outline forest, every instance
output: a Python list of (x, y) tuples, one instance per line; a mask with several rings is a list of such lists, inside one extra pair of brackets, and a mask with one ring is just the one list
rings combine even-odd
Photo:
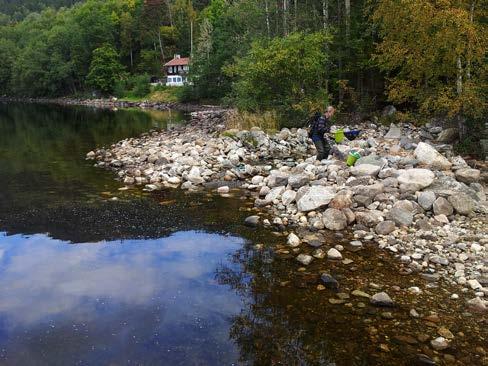
[(273, 111), (283, 118), (299, 121), (312, 111), (332, 102), (343, 111), (363, 115), (393, 103), (407, 120), (413, 114), (458, 119), (472, 129), (480, 126), (487, 109), (487, 0), (146, 0), (89, 0), (77, 2), (70, 0), (18, 1), (0, 0), (0, 95), (33, 97), (111, 95), (144, 97), (149, 91), (149, 77), (162, 77), (162, 65), (176, 54), (191, 58), (190, 78), (192, 82), (177, 92), (180, 101), (210, 101), (234, 106), (249, 112)]

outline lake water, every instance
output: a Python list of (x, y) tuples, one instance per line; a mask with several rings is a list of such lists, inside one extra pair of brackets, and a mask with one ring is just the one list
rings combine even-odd
[[(397, 263), (387, 254), (368, 246), (362, 251), (348, 251), (348, 236), (329, 236), (327, 246), (341, 244), (347, 248), (342, 254), (351, 261), (348, 265), (319, 259), (303, 270), (284, 244), (287, 239), (278, 233), (247, 228), (242, 223), (252, 210), (253, 202), (236, 191), (229, 199), (204, 192), (187, 194), (179, 189), (148, 193), (138, 189), (120, 190), (123, 184), (115, 180), (112, 172), (96, 168), (84, 156), (89, 151), (150, 130), (170, 128), (184, 122), (185, 117), (177, 113), (127, 110), (117, 111), (47, 105), (0, 104), (0, 365), (287, 365), (426, 365), (418, 355), (425, 353), (442, 365), (445, 358), (428, 347), (428, 341), (416, 342), (416, 337), (427, 334), (427, 339), (438, 337), (436, 327), (408, 315), (412, 306), (422, 314), (437, 313), (443, 323), (457, 335), (447, 353), (464, 365), (483, 364), (480, 348), (486, 347), (487, 333), (486, 320), (464, 315), (463, 301), (455, 303), (449, 300), (450, 292), (440, 288), (427, 288), (426, 282), (414, 276), (399, 276)], [(385, 315), (384, 310), (373, 307), (363, 298), (346, 297), (339, 304), (336, 292), (317, 288), (322, 272), (331, 273), (338, 281), (345, 296), (355, 289), (373, 292), (372, 284), (387, 291), (399, 304)], [(426, 291), (415, 297), (406, 290), (411, 286), (419, 286)]]
[[(173, 194), (148, 197), (138, 192), (121, 193), (112, 173), (95, 168), (83, 158), (88, 150), (154, 129), (170, 128), (184, 121), (184, 116), (170, 112), (102, 111), (87, 108), (0, 104), (0, 365), (74, 365), (169, 364), (174, 365), (231, 364), (238, 359), (237, 348), (229, 338), (230, 321), (242, 308), (240, 296), (217, 282), (215, 271), (224, 264), (236, 269), (229, 261), (229, 256), (244, 245), (245, 239), (224, 233), (203, 231), (212, 225), (212, 212), (218, 215), (218, 208), (207, 207), (209, 217), (188, 216), (198, 202)], [(172, 205), (160, 204), (169, 201), (181, 201)], [(111, 201), (112, 196), (118, 196), (119, 201)]]

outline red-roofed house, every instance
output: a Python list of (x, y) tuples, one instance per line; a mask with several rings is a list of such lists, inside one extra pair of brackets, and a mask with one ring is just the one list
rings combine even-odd
[(187, 81), (187, 76), (189, 69), (190, 58), (181, 57), (180, 55), (175, 55), (173, 59), (168, 62), (164, 65), (165, 72), (167, 76), (167, 80), (166, 85), (169, 86), (180, 86), (184, 85)]

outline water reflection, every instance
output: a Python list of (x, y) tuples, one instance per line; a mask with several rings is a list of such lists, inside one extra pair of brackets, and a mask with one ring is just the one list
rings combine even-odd
[(95, 109), (83, 107), (63, 107), (52, 105), (7, 104), (0, 103), (0, 188), (0, 213), (17, 208), (23, 210), (41, 205), (44, 206), (63, 201), (84, 201), (104, 191), (116, 190), (121, 185), (114, 180), (111, 172), (93, 169), (93, 162), (85, 160), (86, 153), (97, 147), (108, 146), (122, 139), (139, 135), (152, 129), (165, 129), (182, 123), (186, 117), (177, 112), (159, 111), (123, 110), (115, 111)]
[(238, 268), (227, 260), (227, 255), (243, 245), (243, 240), (235, 237), (193, 232), (182, 232), (163, 239), (104, 242), (81, 245), (72, 245), (40, 235), (27, 236), (1, 236), (0, 281), (0, 335), (2, 364), (16, 365), (119, 364), (229, 364), (237, 359), (235, 347), (228, 338), (229, 319), (239, 313), (242, 304), (240, 298), (215, 281), (215, 268), (226, 263), (238, 272)]

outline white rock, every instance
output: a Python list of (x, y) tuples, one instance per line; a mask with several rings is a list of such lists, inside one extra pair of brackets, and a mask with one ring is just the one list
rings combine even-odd
[(449, 170), (452, 165), (448, 160), (433, 147), (423, 142), (420, 142), (417, 147), (414, 153), (415, 158), (419, 160), (421, 163), (433, 168), (436, 168), (442, 170)]
[(431, 344), (434, 349), (440, 351), (438, 350), (443, 350), (449, 347), (449, 342), (443, 337), (439, 337), (431, 341)]
[(312, 262), (313, 258), (312, 256), (304, 254), (299, 254), (295, 259), (304, 265), (308, 265)]
[(430, 170), (426, 169), (408, 169), (406, 170), (399, 170), (398, 182), (403, 185), (409, 190), (415, 191), (423, 189), (429, 186), (433, 183), (435, 177), (434, 173)]
[(351, 173), (355, 176), (376, 176), (379, 172), (381, 169), (381, 167), (376, 165), (370, 164), (360, 164), (362, 165), (358, 165), (351, 168)]
[(300, 241), (299, 237), (295, 234), (293, 233), (291, 233), (288, 235), (287, 244), (290, 246), (294, 248), (299, 246), (301, 241)]
[(305, 212), (315, 210), (322, 207), (327, 205), (335, 196), (336, 192), (334, 188), (330, 187), (317, 186), (313, 186), (297, 201), (297, 207), (299, 211), (303, 211)]
[(328, 250), (327, 255), (328, 258), (334, 260), (338, 260), (342, 259), (342, 255), (337, 249), (333, 248), (332, 248)]

